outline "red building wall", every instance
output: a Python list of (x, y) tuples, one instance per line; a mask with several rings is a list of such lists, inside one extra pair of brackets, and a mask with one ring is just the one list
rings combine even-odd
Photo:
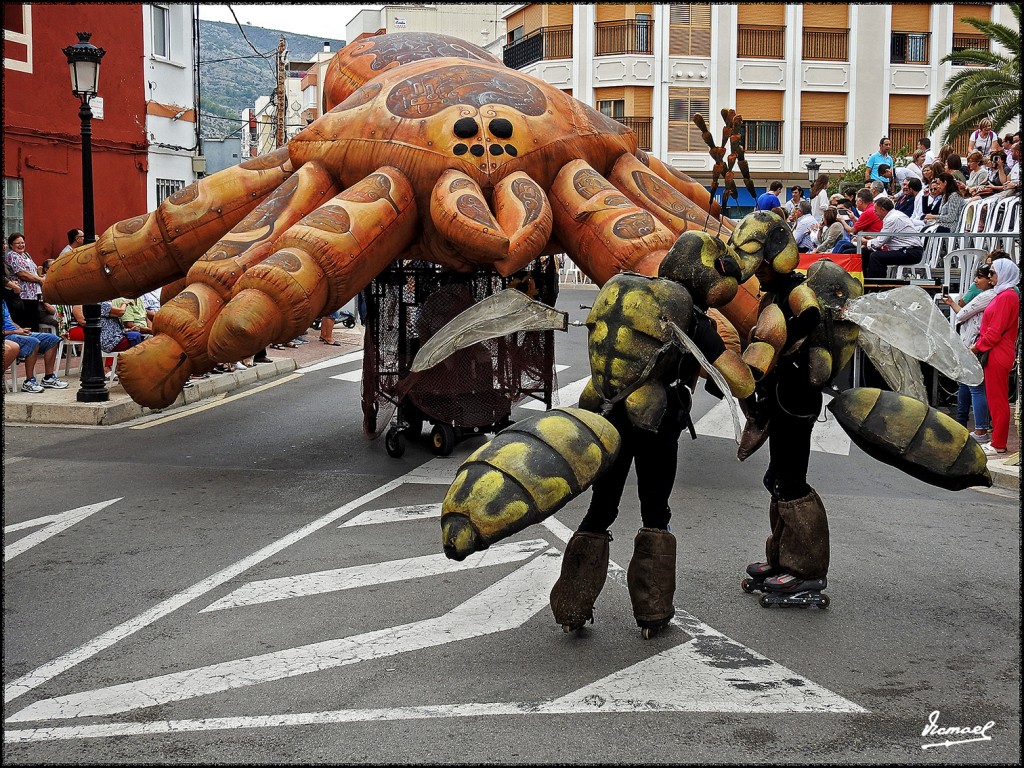
[[(3, 2), (4, 30), (27, 26), (28, 45), (4, 41), (4, 56), (27, 62), (30, 73), (5, 66), (3, 96), (3, 175), (23, 181), (24, 229), (28, 251), (38, 263), (55, 256), (67, 243), (66, 230), (82, 226), (81, 122), (78, 116), (80, 101), (72, 95), (69, 68), (62, 49), (78, 42), (77, 31), (92, 32), (91, 43), (105, 50), (100, 69), (99, 95), (103, 100), (103, 119), (93, 119), (92, 128), (95, 225), (97, 236), (114, 223), (146, 211), (147, 147), (143, 58), (143, 21), (141, 4), (27, 4)], [(28, 5), (28, 25), (23, 25), (22, 5)]]

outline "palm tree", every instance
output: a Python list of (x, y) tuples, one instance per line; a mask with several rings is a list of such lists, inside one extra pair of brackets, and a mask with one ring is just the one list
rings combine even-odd
[(1017, 27), (1012, 28), (985, 20), (970, 17), (961, 19), (1004, 48), (1009, 55), (998, 54), (989, 50), (967, 49), (954, 52), (943, 57), (941, 63), (953, 62), (974, 65), (953, 74), (945, 84), (945, 95), (926, 116), (925, 129), (931, 132), (944, 122), (950, 121), (941, 143), (947, 144), (975, 129), (982, 118), (988, 116), (997, 135), (1006, 125), (1021, 117), (1021, 36), (1020, 31), (1021, 3), (1007, 4), (1016, 19)]

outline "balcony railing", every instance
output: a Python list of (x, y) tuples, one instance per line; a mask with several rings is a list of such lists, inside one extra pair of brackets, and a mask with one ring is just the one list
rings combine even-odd
[(929, 49), (930, 33), (919, 33), (893, 32), (891, 36), (890, 55), (891, 64), (929, 64)]
[(572, 25), (538, 28), (513, 43), (503, 46), (503, 63), (510, 68), (519, 69), (542, 60), (561, 59), (572, 59)]
[(638, 147), (646, 151), (652, 151), (652, 139), (653, 117), (615, 117), (614, 119), (633, 130), (637, 134), (638, 140)]
[[(954, 34), (952, 40), (952, 52), (954, 53), (967, 49), (990, 51), (990, 42), (988, 38), (983, 35), (961, 34)], [(958, 66), (981, 66), (972, 62), (968, 62), (963, 60), (953, 59), (952, 64)]]
[(779, 26), (745, 25), (738, 25), (738, 32), (737, 55), (741, 57), (754, 58), (766, 58), (783, 59), (785, 55), (785, 44), (784, 37), (785, 27)]
[(892, 153), (895, 157), (911, 155), (916, 151), (919, 139), (928, 135), (922, 125), (896, 124), (889, 124), (888, 135), (891, 141)]
[(743, 139), (745, 152), (782, 153), (781, 140), (783, 121), (745, 120), (743, 124)]
[(652, 54), (654, 35), (653, 21), (623, 20), (624, 21), (600, 22), (595, 24), (595, 55)]
[(805, 28), (802, 35), (803, 47), (802, 58), (805, 60), (848, 61), (848, 51), (849, 29), (825, 29)]
[(817, 155), (846, 155), (846, 139), (847, 123), (841, 123), (801, 122), (800, 154)]

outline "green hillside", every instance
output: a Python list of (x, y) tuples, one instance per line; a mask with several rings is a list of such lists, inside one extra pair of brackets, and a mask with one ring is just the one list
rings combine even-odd
[[(241, 130), (241, 110), (252, 108), (257, 97), (272, 95), (276, 82), (275, 59), (280, 35), (285, 35), (288, 58), (291, 62), (307, 61), (323, 49), (324, 41), (329, 42), (331, 51), (337, 51), (346, 44), (343, 40), (324, 37), (315, 37), (245, 25), (241, 29), (233, 23), (200, 20), (199, 66), (201, 133), (204, 138), (223, 138)], [(242, 30), (253, 46), (247, 43)], [(258, 56), (253, 47), (265, 56)]]

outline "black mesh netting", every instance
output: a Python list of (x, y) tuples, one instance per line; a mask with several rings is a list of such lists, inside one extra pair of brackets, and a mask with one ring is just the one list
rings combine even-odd
[(368, 288), (366, 336), (364, 340), (362, 399), (365, 433), (376, 437), (386, 428), (395, 408), (401, 404), (405, 412), (461, 428), (485, 428), (508, 420), (513, 405), (531, 396), (550, 404), (554, 378), (554, 340), (552, 331), (520, 332), (480, 343), (459, 351), (432, 368), (418, 373), (408, 373), (419, 346), (457, 315), (479, 301), (528, 277), (536, 288), (534, 297), (553, 305), (558, 273), (548, 267), (547, 259), (508, 279), (490, 270), (467, 274), (455, 273), (425, 262), (396, 263), (374, 280)]

